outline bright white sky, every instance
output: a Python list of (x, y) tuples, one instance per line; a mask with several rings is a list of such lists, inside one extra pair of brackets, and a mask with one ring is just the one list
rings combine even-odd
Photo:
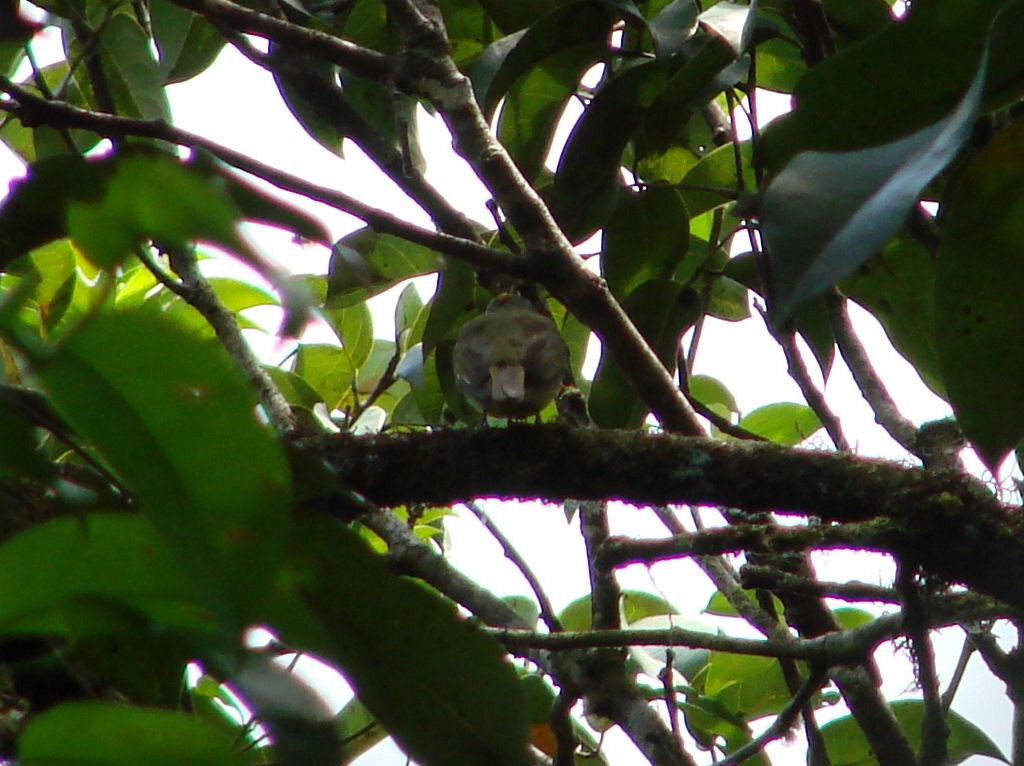
[[(430, 220), (352, 146), (342, 161), (308, 137), (282, 103), (271, 77), (228, 48), (212, 69), (190, 82), (170, 88), (176, 124), (320, 184), (331, 186), (427, 226)], [(779, 400), (801, 401), (799, 391), (787, 375), (783, 354), (769, 341), (758, 318), (739, 323), (708, 321), (695, 372), (716, 376), (730, 387), (743, 412)], [(490, 503), (486, 505), (504, 532), (524, 554), (558, 609), (587, 591), (586, 564), (577, 526), (567, 524), (559, 507)], [(448, 531), (453, 563), (501, 596), (530, 592), (514, 567), (502, 558), (501, 550), (468, 513), (449, 520)], [(470, 216), (489, 224), (482, 185), (450, 148), (450, 138), (439, 120), (421, 115), (428, 179)], [(923, 386), (909, 365), (892, 350), (878, 324), (859, 311), (857, 327), (906, 416), (918, 423), (950, 414), (947, 406)], [(698, 618), (712, 591), (702, 573), (687, 562), (664, 562), (649, 569), (633, 567), (620, 573), (623, 586), (661, 592), (688, 617)], [(843, 417), (849, 439), (864, 454), (903, 458), (903, 454), (874, 421), (838, 356), (825, 392)], [(1010, 718), (1001, 687), (974, 658), (955, 708), (985, 729), (1003, 748), (1009, 744)], [(329, 255), (325, 248), (296, 246), (287, 234), (256, 226), (251, 233), (261, 247), (294, 272), (325, 272)], [(832, 579), (852, 578), (890, 585), (891, 566), (875, 557), (838, 552), (818, 556), (818, 567)], [(641, 537), (665, 534), (651, 513), (622, 508), (613, 518), (616, 532)], [(913, 696), (913, 680), (906, 662), (893, 661), (890, 651), (881, 651), (887, 695)], [(294, 196), (290, 200), (313, 211), (338, 238), (361, 225), (355, 218)], [(947, 680), (960, 648), (958, 631), (939, 640), (940, 674)], [(405, 758), (391, 746), (380, 745), (358, 761), (365, 766), (398, 766)], [(802, 748), (781, 743), (769, 750), (776, 766), (793, 766), (803, 762)], [(393, 337), (392, 312), (386, 296), (375, 313), (377, 337)], [(633, 746), (613, 736), (606, 744), (613, 763), (641, 763), (638, 757), (623, 759)], [(284, 357), (283, 345), (252, 338), (267, 360)], [(0, 171), (5, 178), (22, 175), (21, 166), (2, 151)], [(328, 692), (340, 702), (346, 694), (332, 683)], [(979, 757), (967, 763), (991, 763)]]

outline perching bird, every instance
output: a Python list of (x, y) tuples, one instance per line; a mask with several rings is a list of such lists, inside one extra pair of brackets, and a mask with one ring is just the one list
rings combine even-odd
[(466, 323), (460, 332), (453, 353), (455, 377), (459, 388), (488, 415), (505, 418), (523, 418), (536, 414), (555, 398), (569, 369), (569, 352), (552, 319), (542, 314), (523, 296), (503, 293), (491, 301), (485, 314)]

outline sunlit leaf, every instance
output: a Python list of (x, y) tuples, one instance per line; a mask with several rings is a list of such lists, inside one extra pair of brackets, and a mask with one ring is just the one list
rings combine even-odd
[(75, 702), (61, 705), (32, 719), (19, 740), (19, 761), (27, 766), (51, 766), (55, 764), (106, 764), (110, 766), (134, 766), (142, 762), (156, 766), (178, 766), (184, 762), (198, 766), (224, 766), (244, 764), (249, 762), (230, 737), (209, 724), (189, 714), (174, 711), (151, 709), (110, 702)]
[[(821, 730), (832, 766), (875, 766), (878, 762), (860, 728), (851, 716), (846, 716), (822, 725)], [(992, 740), (979, 728), (954, 711), (949, 711), (944, 722), (950, 731), (947, 743), (949, 764), (960, 764), (972, 755), (983, 755), (1006, 763), (1010, 763)], [(916, 751), (921, 744), (921, 728), (924, 716), (924, 703), (920, 700), (900, 700), (891, 703), (891, 707), (912, 749)]]
[(823, 426), (814, 411), (806, 405), (784, 402), (780, 402), (763, 406), (750, 412), (741, 419), (738, 425), (744, 429), (774, 442), (789, 446), (794, 446), (808, 439)]

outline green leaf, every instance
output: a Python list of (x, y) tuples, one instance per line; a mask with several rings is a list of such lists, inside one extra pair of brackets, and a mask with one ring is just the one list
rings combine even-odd
[[(359, 698), (412, 758), (424, 764), (463, 764), (467, 766), (527, 765), (526, 709), (519, 683), (499, 644), (457, 615), (455, 609), (422, 587), (391, 574), (382, 558), (372, 553), (358, 536), (331, 519), (312, 516), (299, 525), (292, 550), (308, 576), (299, 579), (297, 594), (327, 628), (333, 644), (318, 649), (324, 656), (337, 662), (355, 688)], [(411, 705), (410, 700), (422, 700), (430, 703)]]
[(897, 235), (880, 253), (860, 267), (839, 285), (842, 292), (872, 313), (881, 324), (896, 350), (911, 363), (928, 387), (945, 399), (945, 391), (936, 342), (935, 317), (935, 260), (921, 244), (905, 235)]
[(671, 276), (676, 266), (685, 255), (690, 243), (688, 214), (679, 191), (666, 185), (655, 185), (638, 192), (625, 190), (621, 192), (613, 214), (604, 228), (601, 255), (601, 273), (613, 293), (619, 297), (627, 296), (642, 283), (654, 279), (663, 279)]
[[(669, 371), (674, 371), (679, 340), (683, 332), (696, 321), (699, 310), (699, 300), (692, 290), (680, 284), (666, 280), (652, 280), (641, 285), (623, 300), (623, 307)], [(605, 348), (593, 381), (588, 404), (593, 421), (604, 428), (636, 427), (641, 424), (648, 410), (640, 401), (626, 377)]]
[(360, 302), (348, 307), (328, 309), (325, 314), (332, 328), (343, 345), (353, 369), (361, 368), (370, 355), (374, 342), (372, 317), (367, 302)]
[(165, 84), (183, 82), (203, 72), (211, 65), (227, 42), (204, 17), (178, 6), (167, 0), (150, 0), (149, 9), (154, 39), (159, 55), (159, 72)]
[(969, 134), (981, 99), (986, 67), (983, 59), (973, 83), (953, 113), (925, 129), (889, 144), (847, 153), (804, 152), (793, 159), (774, 179), (764, 194), (759, 217), (771, 268), (772, 284), (770, 312), (773, 322), (780, 327), (799, 306), (822, 293), (877, 253), (903, 224), (923, 188), (957, 154)]
[(154, 766), (178, 766), (185, 763), (201, 766), (224, 766), (248, 763), (247, 757), (235, 749), (231, 737), (209, 724), (191, 715), (167, 710), (150, 709), (109, 702), (74, 702), (59, 706), (33, 717), (18, 742), (19, 761), (26, 766), (54, 766), (58, 764), (103, 764), (107, 766), (133, 766), (144, 763)]
[(792, 696), (783, 676), (778, 660), (773, 658), (734, 654), (712, 651), (704, 686), (705, 695), (714, 698), (734, 714), (746, 720), (751, 720), (779, 712), (791, 700)]
[(918, 3), (911, 8), (905, 19), (855, 46), (809, 69), (794, 91), (794, 113), (770, 125), (763, 135), (761, 158), (770, 170), (777, 171), (789, 158), (806, 149), (838, 152), (889, 143), (932, 125), (951, 112), (977, 74), (977, 61), (988, 37), (990, 79), (985, 85), (985, 100), (995, 105), (1008, 98), (1017, 100), (1024, 65), (1018, 53), (1024, 40), (1023, 3), (1004, 0), (978, 0), (953, 6), (939, 2)]
[(763, 406), (745, 415), (738, 424), (742, 428), (776, 443), (788, 446), (794, 446), (805, 441), (822, 427), (821, 423), (814, 411), (806, 405), (784, 402), (780, 402)]
[(125, 13), (114, 13), (98, 37), (98, 49), (105, 82), (104, 86), (109, 92), (120, 115), (150, 120), (171, 120), (170, 107), (163, 87), (164, 81), (152, 51), (150, 39), (132, 15)]
[(340, 408), (351, 399), (356, 380), (356, 372), (350, 356), (344, 348), (330, 344), (300, 344), (296, 357), (295, 374), (306, 384), (315, 389), (329, 410)]
[(705, 405), (711, 407), (718, 405), (722, 406), (730, 413), (740, 413), (739, 409), (735, 399), (724, 383), (710, 376), (704, 375), (694, 375), (689, 377), (688, 384), (690, 395)]
[(568, 101), (576, 92), (579, 80), (597, 58), (603, 48), (603, 39), (595, 38), (581, 44), (557, 50), (519, 78), (505, 95), (498, 124), (497, 135), (527, 179), (533, 181), (541, 174), (559, 123), (559, 119)]
[(641, 123), (648, 108), (664, 87), (671, 72), (671, 61), (655, 60), (634, 66), (601, 87), (580, 119), (573, 128), (558, 164), (549, 202), (554, 215), (572, 241), (577, 242), (587, 238), (604, 223), (617, 196), (621, 158), (630, 138)]
[(656, 55), (660, 57), (670, 55), (678, 51), (686, 41), (692, 37), (698, 26), (697, 21), (699, 10), (694, 0), (673, 0), (658, 11), (656, 15), (651, 19), (648, 25), (652, 38)]
[(364, 228), (343, 237), (335, 244), (329, 269), (328, 303), (332, 306), (348, 306), (380, 293), (396, 284), (409, 278), (435, 272), (440, 264), (438, 255), (432, 250), (388, 234), (379, 234), (368, 228)]
[[(701, 158), (684, 177), (680, 185), (688, 211), (695, 216), (731, 201), (738, 194), (737, 171), (735, 149), (731, 144), (716, 148)], [(743, 142), (740, 146), (741, 162), (744, 175), (744, 188), (748, 189), (755, 188), (756, 182), (752, 166), (752, 146), (750, 142)]]
[(974, 158), (953, 190), (938, 252), (935, 291), (936, 337), (939, 359), (949, 398), (965, 435), (977, 448), (992, 471), (1024, 436), (1024, 413), (1019, 405), (1024, 394), (1024, 358), (1010, 350), (1017, 348), (1024, 329), (1024, 309), (1019, 298), (1024, 287), (1024, 265), (1016, 255), (1024, 244), (1024, 165), (1020, 153), (1024, 144), (1024, 121), (1019, 120), (1002, 131)]
[(289, 472), (280, 445), (255, 414), (255, 397), (246, 379), (218, 344), (190, 335), (156, 313), (107, 311), (95, 314), (54, 348), (32, 350), (34, 369), (56, 409), (105, 460), (137, 497), (139, 509), (148, 517), (178, 561), (184, 566), (199, 594), (228, 628), (239, 631), (260, 609), (263, 591), (274, 577), (288, 524)]
[[(67, 232), (90, 260), (101, 265), (113, 265), (132, 252), (138, 243), (151, 238), (179, 246), (199, 240), (206, 240), (243, 253), (246, 249), (234, 227), (240, 214), (219, 189), (200, 173), (161, 152), (137, 150), (95, 161), (79, 162), (64, 158), (61, 165), (49, 164), (39, 180), (43, 188), (75, 172), (81, 173), (84, 180), (74, 182), (70, 189), (57, 194), (55, 217), (67, 204)], [(33, 184), (30, 175), (27, 204), (45, 189)], [(61, 236), (64, 221), (54, 220), (56, 231), (40, 233)], [(79, 184), (90, 181), (96, 186), (85, 194)]]
[(600, 53), (611, 24), (611, 19), (607, 11), (596, 3), (578, 1), (569, 3), (531, 21), (528, 28), (494, 42), (481, 55), (471, 70), (475, 93), (487, 117), (492, 117), (500, 101), (515, 84), (535, 68), (546, 68), (547, 60), (561, 52), (574, 49), (582, 56), (588, 51), (593, 62)]
[(80, 519), (59, 518), (21, 532), (0, 545), (0, 587), (8, 594), (0, 605), (0, 633), (52, 633), (74, 637), (118, 631), (123, 623), (102, 608), (105, 603), (119, 603), (151, 619), (158, 625), (192, 631), (206, 629), (209, 616), (195, 603), (193, 590), (180, 567), (169, 554), (150, 522), (145, 517), (122, 514), (89, 514)]
[[(845, 716), (822, 725), (821, 731), (832, 766), (876, 766), (878, 762), (860, 728), (851, 716)], [(991, 739), (978, 727), (954, 711), (947, 713), (945, 722), (951, 732), (947, 741), (949, 764), (959, 764), (974, 754), (1010, 763)], [(924, 705), (922, 701), (910, 699), (891, 702), (891, 707), (913, 750), (917, 751), (921, 742), (921, 727), (924, 717)]]

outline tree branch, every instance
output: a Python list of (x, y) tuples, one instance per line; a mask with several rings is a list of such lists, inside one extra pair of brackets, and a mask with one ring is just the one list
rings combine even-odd
[(62, 101), (49, 101), (0, 76), (0, 91), (10, 95), (14, 101), (0, 103), (0, 108), (13, 114), (27, 124), (86, 129), (104, 137), (123, 136), (136, 136), (156, 139), (206, 152), (225, 163), (267, 182), (281, 189), (325, 204), (364, 220), (376, 231), (387, 233), (464, 260), (478, 267), (502, 270), (512, 275), (527, 278), (532, 272), (521, 257), (507, 252), (486, 247), (475, 241), (440, 233), (408, 222), (339, 191), (312, 183), (196, 134), (172, 126), (162, 121), (133, 119), (86, 110)]
[[(1024, 604), (1017, 582), (1024, 577), (1024, 554), (1019, 517), (967, 477), (842, 454), (783, 448), (772, 444), (726, 442), (638, 432), (523, 425), (500, 429), (446, 430), (412, 434), (353, 437), (341, 434), (304, 440), (332, 466), (341, 480), (381, 505), (415, 502), (449, 503), (481, 497), (537, 497), (559, 502), (567, 498), (593, 499), (612, 498), (640, 504), (690, 503), (815, 516), (829, 523), (877, 520), (872, 528), (859, 530), (849, 544), (894, 552), (952, 582), (962, 582), (1013, 605)], [(825, 525), (819, 533), (837, 539), (843, 532)]]
[(173, 0), (177, 5), (195, 12), (219, 26), (225, 26), (299, 49), (365, 77), (381, 80), (390, 80), (394, 75), (393, 62), (390, 57), (377, 51), (362, 47), (328, 33), (300, 26), (226, 0)]
[(395, 75), (398, 86), (433, 103), (452, 132), (454, 149), (465, 158), (498, 203), (525, 243), (524, 254), (531, 272), (528, 278), (543, 285), (601, 338), (637, 392), (666, 429), (692, 435), (704, 433), (698, 419), (661, 361), (602, 281), (587, 268), (553, 218), (539, 194), (528, 183), (502, 145), (494, 137), (478, 105), (469, 79), (460, 72), (450, 55), (450, 45), (439, 13), (432, 3), (419, 4), (406, 0), (390, 0), (387, 5), (403, 40)]

